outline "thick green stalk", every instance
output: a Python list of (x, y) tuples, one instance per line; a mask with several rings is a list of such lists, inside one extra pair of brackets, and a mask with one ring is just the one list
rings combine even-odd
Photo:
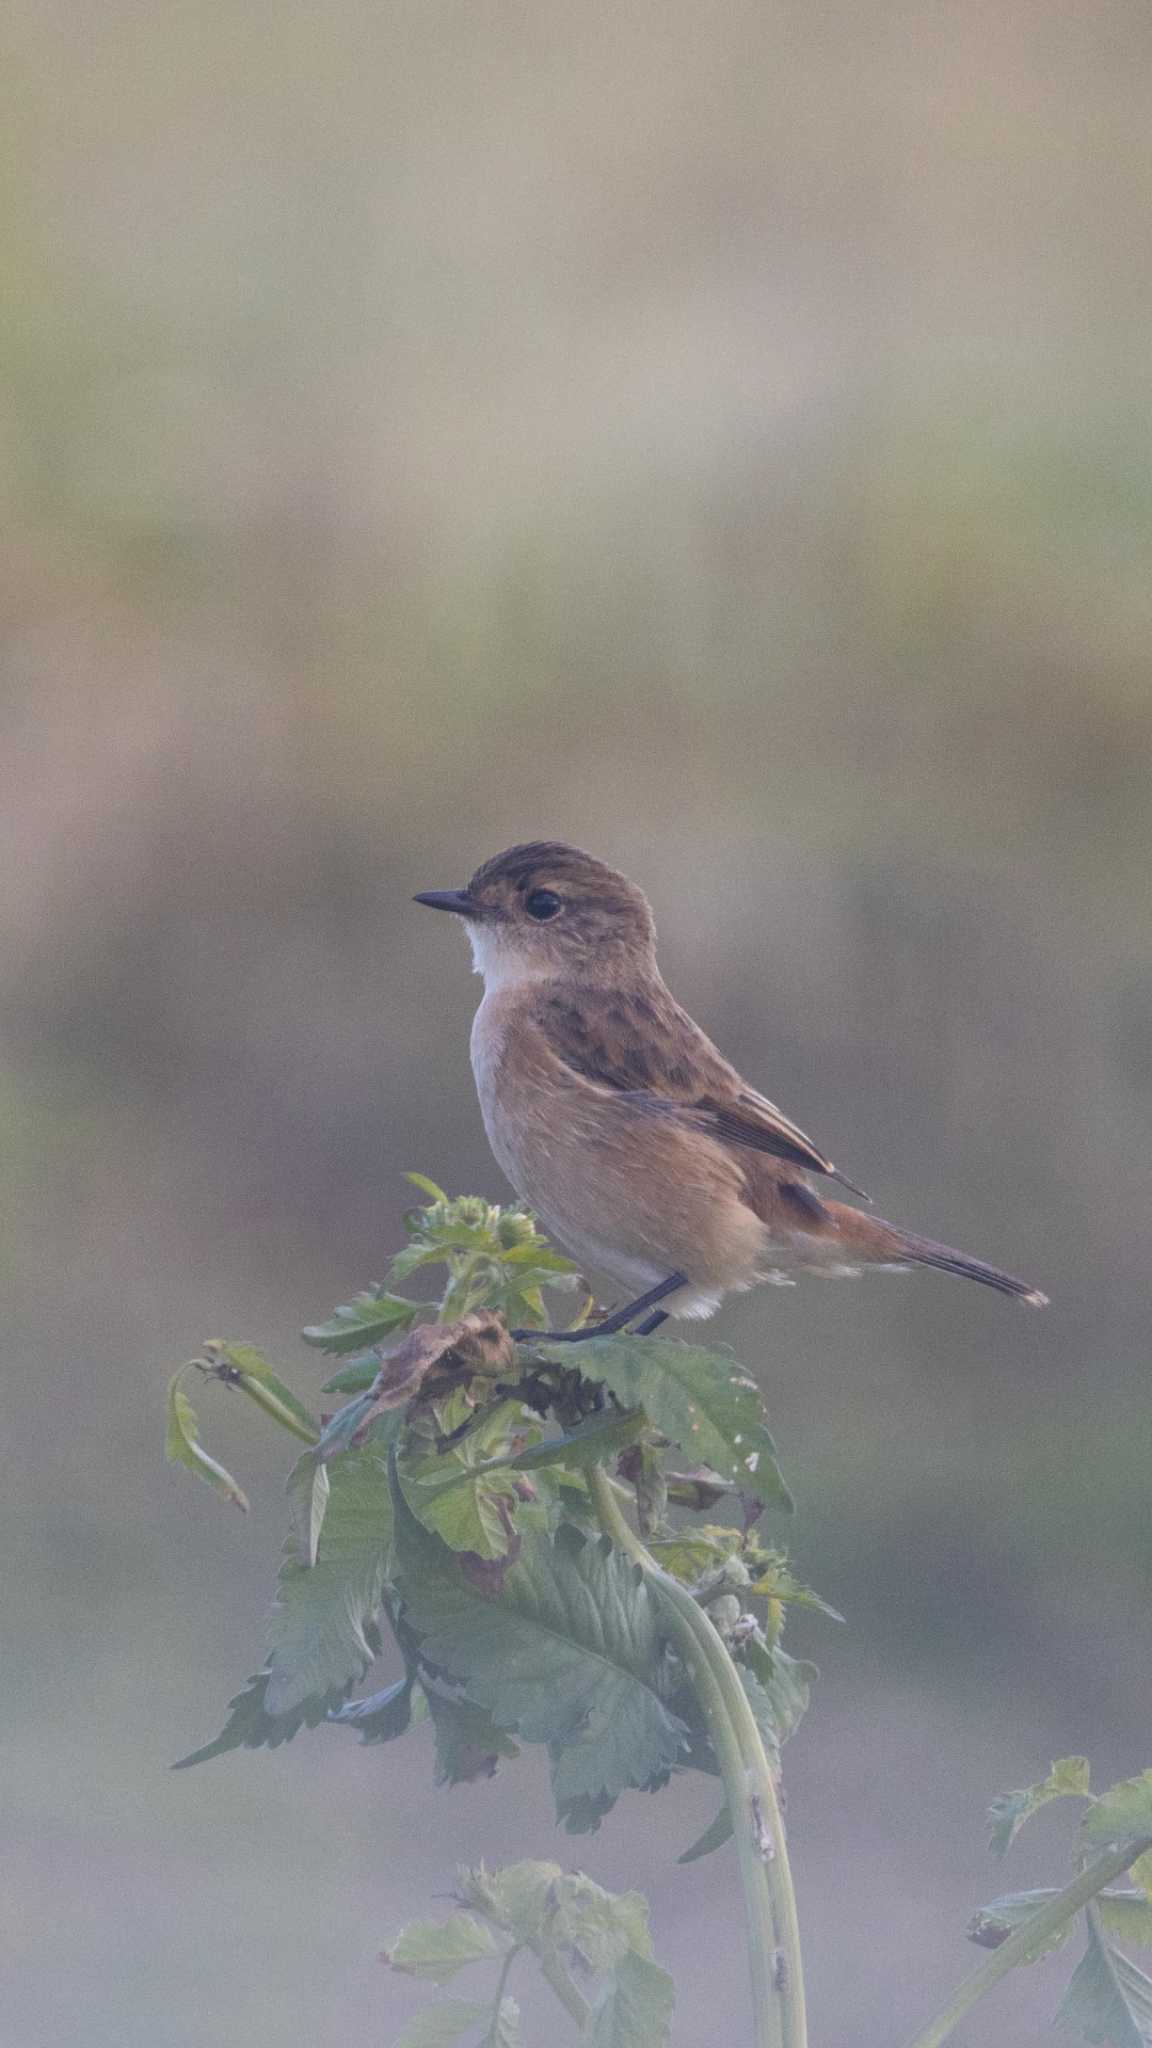
[(957, 1989), (949, 2001), (910, 2044), (908, 2048), (940, 2048), (972, 2007), (1018, 1964), (1027, 1961), (1037, 1946), (1067, 1925), (1092, 1898), (1152, 1846), (1152, 1837), (1144, 1837), (1108, 1850), (1021, 1925)]
[(590, 1472), (591, 1490), (604, 1531), (641, 1567), (664, 1606), (709, 1727), (727, 1797), (738, 1854), (745, 1905), (756, 2048), (806, 2048), (805, 2002), (796, 1906), (775, 1779), (757, 1725), (737, 1671), (720, 1636), (689, 1590), (657, 1564), (623, 1514), (611, 1480), (601, 1466)]

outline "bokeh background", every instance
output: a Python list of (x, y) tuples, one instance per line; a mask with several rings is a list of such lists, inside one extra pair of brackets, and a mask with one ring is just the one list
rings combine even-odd
[[(1017, 1268), (1054, 1296), (1042, 1318), (939, 1276), (766, 1292), (728, 1308), (717, 1328), (760, 1374), (798, 1501), (796, 1563), (849, 1619), (793, 1629), (824, 1675), (787, 1773), (817, 2043), (890, 2048), (975, 1959), (962, 1927), (982, 1898), (1064, 1870), (1066, 1818), (1044, 1815), (1002, 1873), (983, 1846), (988, 1797), (1083, 1749), (1106, 1777), (1149, 1765), (1148, 1152), (1152, 1060), (1150, 36), (1144, 5), (619, 1), (619, 5), (79, 4), (11, 0), (1, 68), (4, 668), (0, 712), (0, 1177), (5, 1350), (5, 2030), (14, 2048), (386, 2043), (419, 1998), (374, 1959), (398, 1923), (449, 1887), (457, 1859), (551, 1854), (652, 1894), (658, 1948), (681, 1978), (677, 2048), (746, 2036), (735, 1883), (726, 1856), (684, 1871), (673, 1860), (713, 1810), (704, 1782), (622, 1805), (593, 1840), (557, 1838), (535, 1760), (453, 1794), (432, 1791), (426, 1732), (374, 1753), (333, 1729), (172, 1778), (167, 1763), (216, 1730), (227, 1696), (255, 1665), (283, 1528), (285, 1444), (221, 1395), (203, 1424), (255, 1497), (248, 1523), (160, 1460), (165, 1377), (210, 1334), (263, 1341), (313, 1395), (323, 1372), (295, 1332), (381, 1270), (416, 1166), (457, 1190), (502, 1191), (474, 1107), (466, 1038), (475, 995), (459, 934), (409, 904), (516, 838), (569, 836), (638, 875), (655, 900), (668, 978), (724, 1044), (896, 1217)], [(1047, 2041), (1062, 1968), (1025, 1971), (965, 2038), (1021, 2048)], [(538, 2042), (559, 2022), (528, 2000)]]

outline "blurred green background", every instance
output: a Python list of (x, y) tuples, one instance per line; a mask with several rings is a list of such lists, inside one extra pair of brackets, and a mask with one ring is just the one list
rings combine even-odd
[[(787, 1773), (817, 2042), (888, 2048), (973, 1960), (962, 1925), (981, 1899), (1061, 1867), (1063, 1819), (1046, 1814), (1000, 1873), (983, 1848), (987, 1798), (1078, 1749), (1114, 1775), (1149, 1765), (1148, 1125), (1152, 1085), (1150, 36), (1145, 6), (751, 4), (263, 6), (12, 3), (1, 36), (4, 680), (0, 702), (0, 1180), (6, 1347), (5, 2011), (12, 2048), (382, 2043), (419, 2000), (374, 1955), (466, 1858), (551, 1854), (652, 1894), (658, 1947), (682, 1982), (677, 2048), (742, 2039), (744, 1994), (733, 1870), (674, 1862), (713, 1810), (706, 1783), (623, 1804), (590, 1842), (557, 1838), (536, 1761), (450, 1795), (431, 1790), (428, 1736), (369, 1753), (335, 1729), (173, 1778), (166, 1765), (217, 1729), (226, 1697), (254, 1666), (284, 1523), (280, 1481), (291, 1448), (222, 1397), (203, 1424), (255, 1497), (247, 1524), (160, 1459), (165, 1376), (208, 1335), (262, 1340), (312, 1396), (323, 1371), (294, 1333), (383, 1269), (415, 1166), (455, 1189), (501, 1193), (473, 1099), (466, 1036), (476, 994), (459, 936), (409, 903), (517, 838), (568, 836), (638, 876), (653, 896), (670, 981), (727, 1048), (895, 1217), (1022, 1271), (1054, 1297), (1043, 1317), (938, 1276), (761, 1292), (714, 1325), (759, 1373), (798, 1500), (796, 1562), (849, 1621), (792, 1630), (824, 1675)], [(1047, 2041), (1061, 1965), (1025, 1971), (970, 2038), (1020, 2048)]]

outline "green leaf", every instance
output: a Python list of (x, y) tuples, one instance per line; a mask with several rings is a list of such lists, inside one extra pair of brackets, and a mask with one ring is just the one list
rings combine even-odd
[(316, 1564), (320, 1537), (330, 1498), (331, 1488), (328, 1463), (314, 1455), (306, 1454), (297, 1464), (289, 1478), (288, 1487), (292, 1528), (295, 1537), (298, 1561), (309, 1567)]
[(500, 1957), (505, 1951), (490, 1927), (470, 1913), (457, 1913), (447, 1921), (437, 1922), (428, 1920), (412, 1922), (402, 1930), (387, 1955), (387, 1961), (394, 1970), (440, 1984), (448, 1982), (459, 1969), (472, 1962)]
[(244, 1512), (249, 1511), (249, 1502), (243, 1491), (223, 1466), (203, 1449), (198, 1440), (198, 1420), (191, 1403), (179, 1385), (183, 1368), (170, 1381), (168, 1392), (165, 1455), (169, 1462), (180, 1464), (208, 1483), (224, 1498), (232, 1502)]
[(1114, 1892), (1108, 1891), (1098, 1895), (1096, 1903), (1103, 1923), (1122, 1940), (1139, 1946), (1152, 1947), (1152, 1905), (1145, 1891), (1125, 1888)]
[(265, 1705), (271, 1714), (290, 1712), (306, 1699), (324, 1700), (326, 1707), (341, 1703), (353, 1686), (359, 1683), (381, 1648), (377, 1620), (391, 1535), (391, 1510), (383, 1443), (379, 1437), (359, 1450), (348, 1452), (329, 1466), (330, 1496), (313, 1567), (303, 1566), (291, 1552), (282, 1566), (277, 1596), (269, 1626), (269, 1686)]
[(627, 1954), (651, 1958), (648, 1903), (638, 1891), (614, 1895), (580, 1872), (563, 1876), (554, 1889), (555, 1910), (550, 1930), (553, 1939), (576, 1951), (592, 1971), (601, 1975), (615, 1969)]
[(593, 2013), (587, 2037), (599, 2048), (663, 2048), (669, 2037), (675, 1998), (673, 1982), (669, 1974), (652, 1961), (631, 1952), (624, 1956), (602, 1993)]
[(584, 1470), (591, 1464), (601, 1463), (635, 1440), (645, 1428), (645, 1418), (640, 1411), (598, 1414), (565, 1435), (501, 1457), (487, 1460), (468, 1471), (450, 1477), (442, 1482), (443, 1492), (459, 1487), (471, 1478), (501, 1471), (536, 1471), (559, 1465), (571, 1471)]
[(794, 1732), (809, 1705), (811, 1683), (818, 1674), (815, 1666), (805, 1660), (794, 1659), (777, 1645), (770, 1650), (750, 1643), (744, 1651), (750, 1663), (740, 1666), (741, 1679), (765, 1741), (775, 1754)]
[(432, 1203), (448, 1204), (449, 1198), (445, 1191), (427, 1176), (410, 1170), (404, 1174), (404, 1178), (411, 1184), (427, 1195)]
[(1054, 1762), (1047, 1778), (1029, 1787), (998, 1795), (989, 1808), (990, 1846), (995, 1854), (1003, 1856), (1026, 1821), (1044, 1805), (1057, 1798), (1070, 1796), (1089, 1797), (1089, 1763), (1084, 1757), (1070, 1757)]
[(529, 1268), (548, 1284), (555, 1284), (559, 1278), (579, 1277), (575, 1263), (549, 1247), (543, 1238), (538, 1237), (501, 1252), (501, 1264), (511, 1268)]
[(749, 1590), (751, 1594), (776, 1602), (814, 1610), (839, 1623), (843, 1623), (844, 1617), (812, 1589), (797, 1579), (792, 1571), (787, 1557), (777, 1552), (770, 1553), (754, 1578)]
[(394, 2043), (394, 2048), (449, 2048), (471, 2029), (490, 2019), (492, 2011), (491, 2001), (462, 2000), (450, 1998), (437, 2001), (424, 2009), (410, 2020)]
[(355, 1394), (366, 1390), (373, 1385), (379, 1373), (382, 1361), (378, 1351), (368, 1351), (351, 1359), (348, 1364), (323, 1383), (322, 1391), (329, 1392)]
[(380, 1415), (378, 1403), (374, 1394), (366, 1393), (355, 1397), (340, 1408), (328, 1419), (316, 1447), (318, 1458), (323, 1461), (329, 1460), (349, 1449), (362, 1430), (367, 1434), (367, 1425), (375, 1419), (378, 1428), (383, 1419)]
[[(1003, 1896), (992, 1901), (975, 1915), (968, 1929), (968, 1938), (980, 1946), (991, 1948), (999, 1946), (1017, 1927), (1058, 1894), (1055, 1887), (1024, 1891)], [(1143, 1891), (1132, 1888), (1104, 1889), (1095, 1896), (1094, 1905), (1103, 1924), (1120, 1939), (1133, 1945), (1152, 1946), (1152, 1907)], [(1047, 1953), (1060, 1947), (1073, 1932), (1073, 1923), (1068, 1922), (1036, 1954)]]
[[(793, 1503), (778, 1468), (774, 1442), (764, 1424), (760, 1391), (728, 1354), (657, 1338), (614, 1337), (588, 1340), (579, 1350), (580, 1373), (606, 1384), (629, 1409), (642, 1405), (652, 1422), (691, 1457), (757, 1497), (768, 1506), (790, 1511)], [(538, 1355), (552, 1364), (572, 1364), (563, 1346), (538, 1346)]]
[[(516, 1464), (507, 1446), (538, 1435), (542, 1424), (517, 1401), (501, 1401), (483, 1413), (470, 1432), (450, 1449), (404, 1464), (403, 1481), (407, 1501), (422, 1523), (444, 1539), (452, 1550), (471, 1552), (488, 1561), (506, 1557), (513, 1546), (518, 1495), (508, 1469)], [(472, 1409), (461, 1392), (438, 1405), (437, 1422), (446, 1434), (468, 1419)], [(492, 1449), (503, 1455), (490, 1458)]]
[(697, 1529), (687, 1526), (671, 1537), (649, 1540), (648, 1549), (666, 1571), (690, 1585), (740, 1547), (740, 1531), (726, 1529), (713, 1531), (708, 1528)]
[(520, 1557), (507, 1569), (500, 1598), (488, 1598), (470, 1583), (445, 1545), (421, 1526), (406, 1504), (393, 1466), (395, 1529), (394, 1573), (407, 1622), (421, 1639), (421, 1658), (458, 1679), (498, 1725), (516, 1731), (527, 1741), (549, 1743), (553, 1764), (553, 1787), (560, 1816), (582, 1798), (611, 1801), (626, 1787), (648, 1788), (662, 1781), (687, 1745), (687, 1729), (666, 1703), (672, 1675), (658, 1606), (646, 1583), (617, 1551), (565, 1525), (554, 1538), (538, 1531), (526, 1531)]
[(521, 2038), (520, 2023), (520, 2010), (516, 2000), (510, 1996), (505, 1996), (500, 2001), (499, 2005), (493, 2013), (489, 2028), (482, 2040), (481, 2048), (520, 2048)]
[(682, 1864), (693, 1862), (717, 1850), (732, 1838), (733, 1828), (730, 1811), (726, 1802), (710, 1824), (692, 1844), (677, 1860)]
[[(391, 1499), (384, 1460), (385, 1440), (379, 1438), (333, 1462), (329, 1470), (331, 1493), (313, 1567), (299, 1562), (299, 1527), (290, 1531), (268, 1631), (270, 1651), (265, 1670), (232, 1702), (228, 1722), (215, 1740), (182, 1760), (179, 1768), (202, 1762), (238, 1747), (273, 1746), (322, 1721), (362, 1679), (381, 1647), (377, 1621), (391, 1532)], [(314, 1454), (305, 1454), (297, 1468), (306, 1467)], [(387, 1418), (395, 1433), (400, 1419)]]
[(239, 1748), (276, 1747), (293, 1738), (303, 1726), (314, 1727), (325, 1719), (326, 1709), (322, 1701), (306, 1701), (292, 1713), (273, 1716), (266, 1712), (264, 1704), (270, 1675), (265, 1671), (251, 1677), (245, 1689), (230, 1700), (228, 1717), (219, 1735), (212, 1741), (177, 1761), (171, 1768), (178, 1770), (189, 1768)]
[(1081, 1833), (1084, 1840), (1095, 1843), (1118, 1843), (1144, 1836), (1152, 1837), (1152, 1769), (1135, 1777), (1115, 1784), (1094, 1802), (1082, 1818)]
[(451, 1786), (493, 1776), (500, 1759), (512, 1759), (519, 1755), (519, 1747), (504, 1728), (497, 1727), (486, 1710), (465, 1698), (454, 1698), (430, 1677), (424, 1686), (428, 1710), (434, 1728), (436, 1749), (436, 1783)]
[(517, 1945), (531, 1945), (539, 1943), (553, 1915), (557, 1889), (566, 1879), (559, 1863), (530, 1858), (497, 1870), (489, 1870), (485, 1864), (461, 1867), (457, 1874), (457, 1891), (462, 1903), (510, 1934)]
[[(262, 1353), (250, 1344), (216, 1343), (208, 1348), (210, 1355), (232, 1373), (239, 1375), (239, 1382), (245, 1392), (279, 1420), (307, 1442), (314, 1442), (319, 1434), (319, 1423), (286, 1383), (278, 1376)], [(260, 1390), (264, 1391), (266, 1399), (260, 1400)]]
[(1077, 2034), (1094, 2048), (1107, 2043), (1110, 2048), (1146, 2048), (1152, 2041), (1152, 1980), (1103, 1940), (1089, 1917), (1088, 1946), (1054, 2022), (1063, 2031)]
[(464, 1474), (463, 1479), (449, 1485), (420, 1492), (411, 1487), (411, 1499), (422, 1523), (441, 1537), (453, 1552), (471, 1552), (489, 1562), (508, 1556), (514, 1540), (517, 1498), (512, 1481), (499, 1476), (491, 1480)]
[(337, 1307), (327, 1322), (307, 1327), (301, 1332), (306, 1344), (335, 1355), (361, 1350), (411, 1326), (423, 1306), (383, 1291), (368, 1288), (350, 1302)]
[[(1057, 1894), (1056, 1888), (1043, 1888), (1001, 1896), (979, 1910), (973, 1917), (966, 1930), (968, 1939), (982, 1947), (993, 1949), (1000, 1946), (1016, 1930)], [(1075, 1920), (1069, 1920), (1031, 1950), (1025, 1960), (1031, 1962), (1062, 1947), (1074, 1932)]]
[(407, 1675), (380, 1691), (328, 1712), (327, 1719), (332, 1722), (354, 1728), (365, 1744), (377, 1744), (396, 1739), (411, 1725), (414, 1678)]

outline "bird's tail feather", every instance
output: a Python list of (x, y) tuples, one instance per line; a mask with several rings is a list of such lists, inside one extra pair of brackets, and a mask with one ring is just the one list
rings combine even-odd
[(905, 1231), (896, 1231), (896, 1255), (912, 1262), (975, 1280), (1034, 1307), (1048, 1306), (1048, 1297), (1029, 1283), (980, 1260), (971, 1257), (955, 1249)]

